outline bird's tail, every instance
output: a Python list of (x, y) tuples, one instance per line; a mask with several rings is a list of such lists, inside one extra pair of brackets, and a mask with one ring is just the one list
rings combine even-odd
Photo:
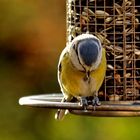
[(63, 120), (64, 117), (66, 113), (66, 110), (64, 109), (58, 109), (58, 110), (55, 115), (55, 119), (58, 120)]
[[(58, 110), (55, 114), (55, 119), (58, 120), (63, 120), (64, 117), (67, 113), (68, 115), (68, 110), (64, 109), (58, 109)], [(71, 96), (68, 96), (66, 99), (64, 96), (61, 102), (64, 103), (62, 102), (67, 102), (71, 100)]]

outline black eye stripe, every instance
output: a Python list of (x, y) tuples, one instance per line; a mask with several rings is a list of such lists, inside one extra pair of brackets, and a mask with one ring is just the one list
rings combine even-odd
[(62, 70), (62, 64), (60, 63), (58, 67), (59, 72), (63, 71)]
[[(76, 44), (73, 44), (72, 47), (75, 51), (79, 64), (83, 67), (84, 71), (85, 70), (84, 66), (81, 64), (78, 53), (78, 47), (76, 47)], [(77, 45), (78, 45), (78, 44), (77, 43)]]
[(76, 47), (74, 43), (72, 46), (72, 47), (76, 52)]

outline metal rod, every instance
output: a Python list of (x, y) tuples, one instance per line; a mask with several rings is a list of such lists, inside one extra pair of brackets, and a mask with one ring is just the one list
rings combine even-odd
[(140, 112), (136, 112), (126, 111), (121, 112), (123, 111), (87, 111), (75, 110), (71, 110), (70, 113), (77, 115), (81, 115), (90, 116), (95, 117), (93, 116), (98, 117), (135, 117), (140, 116)]
[[(21, 105), (32, 106), (37, 107), (52, 108), (69, 109), (83, 110), (83, 106), (78, 102), (61, 102), (61, 100), (63, 96), (59, 94), (58, 95), (52, 94), (53, 95), (47, 94), (49, 95), (42, 95), (28, 96), (20, 98), (19, 103)], [(87, 110), (95, 110), (96, 108), (96, 111), (140, 111), (140, 101), (115, 101), (117, 102), (111, 101), (103, 101), (102, 103), (101, 101), (101, 106), (95, 106), (95, 107), (91, 105), (87, 106)]]
[(59, 102), (62, 100), (63, 96), (63, 94), (59, 93), (54, 93), (50, 94), (44, 94), (36, 95), (21, 97), (19, 100), (19, 101), (22, 105), (22, 103), (34, 100), (46, 101), (50, 101)]
[[(57, 102), (41, 101), (37, 101), (33, 100), (24, 104), (21, 105), (23, 105), (37, 107), (49, 108), (60, 109), (68, 109), (83, 110), (83, 106), (82, 106), (78, 103), (63, 103)], [(92, 110), (93, 112), (96, 108), (96, 111), (140, 111), (140, 105), (102, 105), (100, 106), (95, 106), (97, 107), (92, 106), (88, 106), (87, 109), (88, 110)]]

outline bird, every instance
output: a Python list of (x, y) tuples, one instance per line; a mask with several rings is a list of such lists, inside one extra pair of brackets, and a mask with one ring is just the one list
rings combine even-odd
[[(69, 102), (74, 98), (78, 99), (83, 106), (85, 107), (89, 106), (88, 97), (93, 97), (91, 103), (94, 106), (99, 105), (101, 104), (98, 97), (98, 92), (104, 80), (104, 79), (106, 72), (106, 52), (104, 47), (103, 49), (101, 42), (95, 35), (87, 33), (84, 33), (77, 36), (69, 43), (66, 46), (62, 52), (59, 59), (58, 66), (58, 82), (60, 86), (61, 90), (63, 94), (63, 98), (61, 102)], [(66, 111), (66, 110), (62, 109), (58, 109), (58, 110), (55, 115), (55, 119), (60, 120), (62, 120), (65, 115)]]

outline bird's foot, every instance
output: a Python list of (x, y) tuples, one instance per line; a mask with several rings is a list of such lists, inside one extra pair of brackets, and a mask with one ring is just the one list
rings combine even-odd
[(100, 102), (98, 97), (96, 96), (95, 96), (92, 101), (92, 105), (95, 106), (100, 106), (101, 104), (101, 102)]
[(83, 106), (84, 110), (87, 110), (88, 102), (87, 98), (85, 97), (81, 97), (81, 105)]
[(94, 110), (96, 110), (96, 106), (100, 106), (101, 105), (101, 101), (100, 103), (98, 96), (95, 96), (92, 101), (92, 104), (94, 108)]

